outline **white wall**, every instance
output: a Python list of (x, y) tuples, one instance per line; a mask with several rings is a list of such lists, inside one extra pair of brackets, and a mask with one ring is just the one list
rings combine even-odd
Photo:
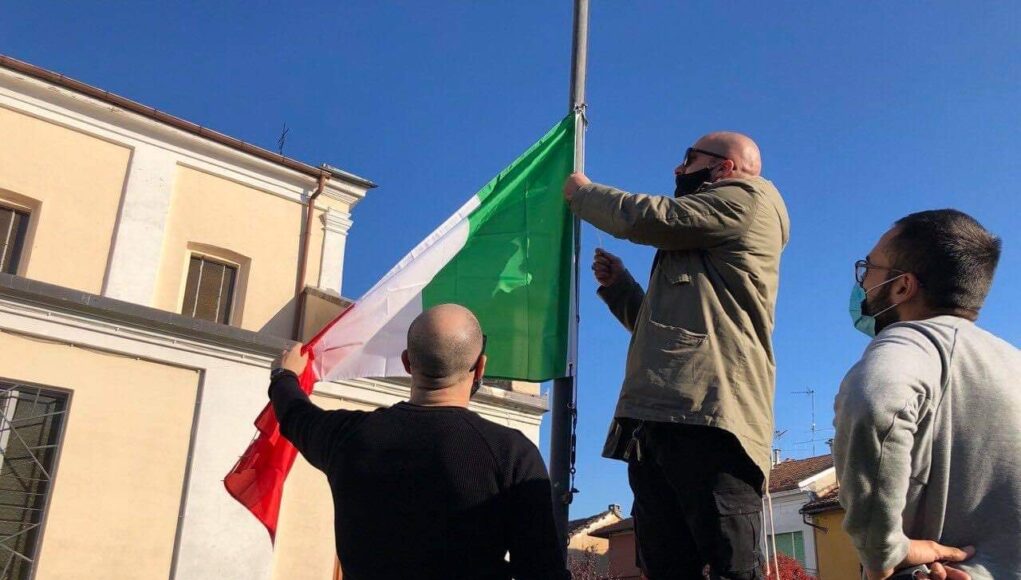
[[(176, 579), (270, 580), (274, 556), (267, 532), (251, 514), (225, 492), (222, 480), (256, 433), (252, 422), (267, 402), (266, 392), (271, 358), (234, 349), (130, 327), (0, 297), (0, 330), (195, 369), (202, 374), (198, 403), (198, 418), (193, 432), (190, 471), (181, 501), (183, 508), (178, 530), (179, 544), (175, 551)], [(537, 443), (544, 402), (535, 397), (484, 387), (472, 408), (486, 418), (517, 429)], [(319, 384), (315, 390), (322, 395), (380, 406), (407, 399), (407, 388), (397, 384), (366, 380)]]
[(222, 479), (254, 435), (253, 420), (266, 402), (265, 386), (271, 359), (181, 338), (176, 338), (0, 298), (0, 330), (38, 337), (199, 370), (203, 376), (200, 389), (198, 420), (192, 435), (192, 453), (182, 519), (179, 530), (179, 546), (175, 554), (178, 578), (268, 579), (272, 557), (271, 547), (265, 530), (246, 510), (225, 492)]
[[(812, 499), (808, 491), (794, 490), (777, 493), (772, 496), (774, 523), (776, 534), (801, 531), (803, 535), (805, 548), (805, 563), (809, 573), (814, 574), (818, 567), (815, 548), (813, 528), (805, 524), (799, 510)], [(770, 527), (767, 514), (766, 533), (771, 534), (775, 532)]]

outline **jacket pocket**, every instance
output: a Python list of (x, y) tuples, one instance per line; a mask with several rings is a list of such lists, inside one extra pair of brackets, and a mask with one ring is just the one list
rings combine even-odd
[(651, 281), (645, 299), (648, 315), (652, 321), (669, 329), (673, 329), (677, 334), (694, 333), (687, 342), (691, 343), (707, 331), (707, 327), (702, 307), (705, 302), (698, 283), (698, 271), (691, 260), (698, 258), (690, 252), (673, 252), (666, 254), (657, 267), (657, 272)]
[[(637, 330), (629, 353), (625, 384), (643, 385), (642, 390), (633, 394), (639, 397), (650, 397), (656, 401), (667, 391), (671, 392), (668, 398), (673, 399), (678, 391), (685, 391), (695, 384), (696, 376), (701, 374), (704, 344), (708, 335), (695, 333), (683, 328), (662, 324), (647, 317)], [(671, 409), (681, 415), (689, 409)]]
[(708, 335), (693, 332), (683, 328), (659, 323), (651, 319), (648, 320), (650, 327), (650, 333), (656, 345), (661, 349), (667, 351), (673, 350), (677, 348), (692, 347), (697, 347), (703, 344), (706, 340)]
[(685, 253), (664, 253), (660, 266), (662, 276), (667, 283), (672, 285), (689, 284), (693, 281), (688, 266), (689, 256)]

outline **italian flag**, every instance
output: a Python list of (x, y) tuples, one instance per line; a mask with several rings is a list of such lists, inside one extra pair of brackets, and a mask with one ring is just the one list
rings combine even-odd
[[(563, 199), (561, 186), (573, 167), (575, 116), (571, 113), (480, 190), (387, 273), (374, 287), (305, 345), (310, 361), (300, 380), (303, 389), (310, 394), (315, 382), (354, 378), (407, 376), (400, 359), (409, 325), (424, 310), (443, 303), (456, 303), (473, 310), (487, 336), (488, 377), (539, 382), (568, 375), (572, 286), (573, 220)], [(227, 491), (256, 515), (274, 537), (283, 483), (297, 452), (282, 436), (269, 404), (256, 421), (259, 434), (225, 480)]]

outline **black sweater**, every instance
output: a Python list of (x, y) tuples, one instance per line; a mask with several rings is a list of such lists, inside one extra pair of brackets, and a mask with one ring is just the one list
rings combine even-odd
[(372, 411), (322, 411), (301, 391), (295, 374), (284, 371), (271, 383), (269, 393), (283, 433), (310, 463), (327, 475), (334, 501), (336, 547), (345, 580), (428, 579), (517, 580), (569, 578), (552, 517), (550, 482), (538, 450), (521, 432), (485, 420), (467, 409), (456, 407), (427, 407), (404, 403)]

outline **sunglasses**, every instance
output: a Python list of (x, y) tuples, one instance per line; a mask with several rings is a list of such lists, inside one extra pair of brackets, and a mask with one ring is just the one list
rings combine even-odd
[(682, 165), (683, 167), (687, 167), (693, 160), (693, 154), (700, 154), (723, 160), (728, 160), (729, 158), (725, 156), (701, 149), (693, 147), (686, 148), (686, 150)]

